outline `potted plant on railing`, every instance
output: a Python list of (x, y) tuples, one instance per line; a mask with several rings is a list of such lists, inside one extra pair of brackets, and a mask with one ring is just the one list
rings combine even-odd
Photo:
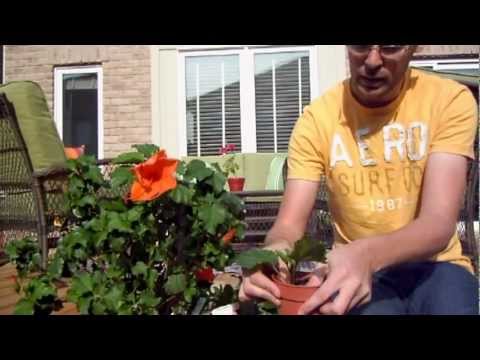
[(220, 149), (220, 154), (223, 156), (228, 156), (228, 158), (223, 164), (223, 170), (227, 179), (230, 191), (243, 191), (245, 182), (245, 178), (240, 176), (236, 176), (238, 169), (239, 171), (239, 166), (236, 160), (236, 155), (234, 152), (235, 148), (235, 144), (228, 144)]
[[(244, 252), (238, 255), (233, 261), (245, 270), (251, 272), (261, 269), (265, 273), (271, 277), (273, 281), (278, 287), (280, 291), (280, 298), (281, 304), (278, 310), (279, 314), (284, 315), (296, 315), (301, 305), (312, 296), (319, 287), (309, 286), (305, 285), (312, 273), (312, 264), (321, 263), (325, 262), (325, 248), (322, 242), (313, 240), (306, 236), (296, 242), (293, 249), (289, 251), (285, 250), (253, 249)], [(281, 267), (286, 267), (287, 273), (287, 277), (282, 276)]]
[[(134, 151), (119, 156), (113, 161), (115, 169), (111, 172), (102, 172), (92, 156), (83, 156), (76, 160), (68, 160), (70, 172), (66, 199), (72, 218), (67, 229), (62, 235), (53, 255), (48, 260), (48, 268), (42, 271), (38, 265), (38, 243), (27, 239), (9, 244), (8, 251), (19, 272), (18, 291), (22, 296), (15, 309), (15, 314), (48, 314), (61, 308), (64, 302), (74, 303), (81, 314), (203, 314), (219, 306), (235, 302), (237, 296), (232, 286), (215, 286), (215, 277), (230, 262), (234, 254), (230, 243), (235, 238), (242, 239), (245, 227), (243, 205), (239, 198), (224, 190), (226, 178), (218, 166), (208, 166), (203, 161), (195, 160), (188, 163), (168, 158), (165, 152), (152, 145), (138, 145)], [(69, 286), (66, 297), (60, 296), (59, 287)]]

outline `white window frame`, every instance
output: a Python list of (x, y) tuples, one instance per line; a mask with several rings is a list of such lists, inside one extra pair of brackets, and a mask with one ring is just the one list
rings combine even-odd
[(89, 74), (93, 73), (97, 74), (97, 118), (98, 122), (97, 126), (98, 142), (98, 159), (104, 159), (104, 130), (103, 107), (103, 70), (101, 65), (95, 65), (93, 66), (63, 67), (56, 67), (54, 70), (54, 119), (60, 136), (63, 141), (63, 75), (68, 74)]
[(417, 60), (412, 60), (410, 63), (411, 66), (422, 67), (432, 67), (436, 71), (446, 70), (467, 69), (479, 69), (479, 60), (471, 58), (472, 59), (461, 58), (459, 59), (439, 59)]
[(310, 98), (313, 99), (318, 96), (318, 85), (316, 79), (318, 79), (317, 59), (315, 46), (267, 46), (263, 45), (249, 46), (227, 46), (223, 47), (215, 46), (201, 46), (183, 46), (179, 47), (177, 55), (178, 71), (178, 101), (179, 117), (180, 121), (178, 129), (178, 140), (180, 156), (187, 156), (187, 138), (186, 129), (187, 123), (186, 119), (185, 88), (186, 83), (185, 74), (185, 61), (187, 57), (208, 56), (235, 55), (239, 55), (240, 81), (240, 101), (241, 141), (242, 153), (257, 153), (256, 136), (255, 107), (255, 68), (254, 60), (256, 54), (286, 52), (309, 52), (310, 80)]

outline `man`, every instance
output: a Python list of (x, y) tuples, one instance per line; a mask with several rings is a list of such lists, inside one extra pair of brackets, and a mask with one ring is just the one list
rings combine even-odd
[[(478, 285), (469, 259), (462, 255), (461, 245), (455, 230), (457, 218), (466, 185), (467, 158), (474, 158), (473, 145), (478, 120), (475, 101), (468, 89), (453, 81), (439, 78), (407, 67), (417, 47), (400, 45), (352, 45), (348, 47), (351, 77), (311, 103), (297, 122), (290, 141), (288, 160), (288, 180), (280, 213), (266, 239), (267, 248), (288, 249), (302, 236), (317, 193), (321, 176), (325, 175), (330, 195), (330, 204), (335, 230), (335, 245), (327, 257), (327, 264), (317, 269), (308, 283), (321, 286), (300, 309), (300, 314), (478, 314)], [(240, 290), (240, 301), (261, 297), (279, 305), (279, 290), (264, 274), (259, 271), (245, 277)]]

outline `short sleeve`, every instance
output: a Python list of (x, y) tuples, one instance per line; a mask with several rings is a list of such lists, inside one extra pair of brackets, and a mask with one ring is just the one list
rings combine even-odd
[(288, 179), (296, 179), (312, 181), (320, 181), (321, 176), (325, 173), (325, 155), (322, 150), (325, 145), (325, 139), (321, 134), (314, 117), (311, 111), (311, 107), (307, 107), (302, 116), (298, 119), (291, 136), (289, 145), (288, 158)]
[(477, 105), (472, 94), (467, 88), (463, 87), (456, 87), (446, 102), (439, 115), (439, 123), (433, 135), (430, 149), (430, 153), (435, 152), (443, 152), (457, 154), (465, 156), (474, 159), (474, 143), (477, 131), (478, 118)]

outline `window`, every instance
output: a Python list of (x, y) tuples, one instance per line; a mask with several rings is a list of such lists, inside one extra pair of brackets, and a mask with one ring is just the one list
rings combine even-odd
[(293, 52), (291, 53), (281, 53), (259, 54), (255, 56), (255, 99), (256, 133), (257, 152), (287, 152), (288, 144), (293, 127), (303, 109), (310, 101), (309, 61), (308, 52)]
[(55, 120), (57, 128), (65, 146), (74, 147), (85, 145), (85, 153), (99, 158), (103, 158), (103, 132), (102, 109), (102, 69), (99, 67), (84, 67), (80, 68), (55, 68), (55, 97), (54, 106)]
[(236, 145), (237, 150), (241, 152), (240, 123), (240, 80), (238, 55), (223, 55), (218, 56), (187, 57), (185, 66), (186, 74), (186, 115), (187, 137), (187, 151), (189, 155), (209, 155), (218, 154), (218, 149), (228, 143)]
[(245, 152), (286, 152), (293, 127), (303, 109), (311, 100), (311, 78), (312, 48), (298, 47), (281, 48), (247, 47), (241, 49), (180, 52), (179, 60), (182, 83), (180, 87), (182, 103), (181, 155), (200, 156), (218, 154), (219, 148), (227, 144), (235, 144), (238, 151)]
[(414, 60), (410, 62), (410, 65), (414, 67), (424, 68), (436, 71), (446, 71), (453, 70), (458, 73), (472, 74), (479, 71), (479, 63), (478, 59), (472, 59), (444, 59), (422, 60)]

